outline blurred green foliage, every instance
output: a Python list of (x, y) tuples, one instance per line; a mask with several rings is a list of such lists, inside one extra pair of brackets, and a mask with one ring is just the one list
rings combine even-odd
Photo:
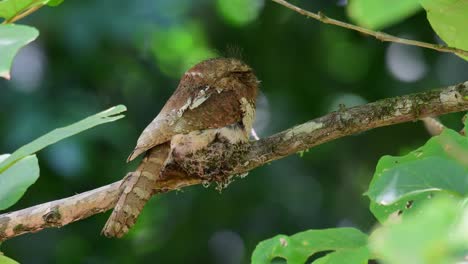
[[(157, 113), (177, 85), (178, 76), (190, 65), (213, 55), (232, 56), (225, 48), (233, 45), (243, 50), (241, 57), (254, 68), (261, 82), (262, 93), (258, 101), (256, 127), (260, 136), (264, 137), (333, 110), (337, 102), (349, 105), (466, 81), (467, 64), (454, 55), (416, 49), (422, 55), (413, 57), (414, 52), (394, 46), (390, 57), (388, 45), (349, 31), (310, 21), (274, 3), (257, 1), (261, 6), (246, 10), (241, 9), (243, 2), (221, 8), (222, 1), (152, 0), (123, 1), (116, 0), (86, 1), (66, 1), (57, 9), (44, 9), (21, 21), (38, 28), (41, 33), (39, 40), (21, 51), (14, 62), (11, 81), (0, 80), (0, 150), (10, 152), (53, 127), (57, 127), (108, 106), (120, 103), (129, 106), (128, 118), (54, 145), (39, 156), (42, 177), (12, 210), (68, 196), (94, 188), (122, 178), (136, 163), (126, 165), (125, 160), (142, 129)], [(367, 209), (368, 201), (362, 194), (366, 190), (378, 158), (385, 154), (397, 154), (402, 150), (421, 145), (429, 137), (420, 124), (411, 123), (379, 129), (335, 141), (312, 149), (302, 157), (291, 156), (250, 172), (249, 177), (237, 181), (221, 194), (199, 186), (159, 196), (147, 205), (134, 230), (123, 240), (109, 240), (98, 234), (109, 214), (98, 215), (57, 230), (51, 229), (15, 238), (2, 244), (2, 252), (22, 263), (132, 263), (138, 262), (187, 263), (248, 263), (256, 243), (279, 233), (292, 234), (308, 229), (353, 226), (365, 231), (372, 227), (374, 219)], [(387, 29), (394, 35), (409, 35), (415, 39), (431, 42), (435, 36), (423, 13), (418, 14)], [(346, 20), (343, 2), (323, 1), (298, 1), (299, 5), (310, 10), (321, 10), (329, 16)], [(415, 78), (402, 79), (393, 69), (403, 69), (406, 74), (414, 74), (413, 69), (404, 66), (415, 61), (428, 69)], [(442, 119), (455, 128), (462, 116), (455, 114)], [(234, 21), (230, 12), (236, 12), (241, 21)]]
[(160, 66), (162, 72), (175, 78), (179, 77), (182, 74), (191, 66), (200, 61), (217, 56), (215, 52), (208, 47), (207, 41), (202, 28), (198, 23), (194, 22), (185, 25), (175, 26), (168, 29), (155, 29), (155, 31), (152, 35), (152, 52)]
[(223, 16), (225, 20), (233, 25), (238, 26), (242, 26), (247, 24), (255, 20), (258, 16), (264, 5), (264, 0), (217, 0), (217, 5), (219, 13)]

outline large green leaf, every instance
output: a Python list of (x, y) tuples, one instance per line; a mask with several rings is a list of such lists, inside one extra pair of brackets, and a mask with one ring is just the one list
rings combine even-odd
[(374, 231), (370, 238), (369, 246), (375, 255), (379, 256), (383, 263), (389, 264), (412, 263), (425, 263), (429, 264), (434, 263), (463, 263), (464, 256), (468, 251), (468, 209), (466, 201), (464, 203), (458, 199), (451, 198), (447, 195), (443, 195), (425, 203), (417, 214), (412, 214), (402, 221), (389, 224), (383, 226)]
[(0, 25), (0, 77), (8, 79), (10, 78), (10, 70), (12, 63), (14, 57), (20, 48), (37, 38), (39, 33), (36, 29), (28, 26), (16, 25)]
[(71, 136), (91, 128), (98, 125), (115, 121), (125, 116), (119, 114), (126, 111), (126, 107), (122, 105), (117, 106), (113, 107), (68, 126), (56, 129), (23, 146), (14, 152), (6, 159), (0, 163), (0, 173), (3, 172), (19, 160), (40, 150), (63, 139)]
[(460, 196), (468, 195), (468, 139), (453, 130), (445, 129), (441, 135), (432, 138), (422, 147), (404, 156), (399, 157), (385, 156), (379, 160), (374, 176), (370, 184), (367, 194), (373, 202), (383, 205), (390, 205), (410, 195), (414, 195), (420, 193), (438, 191), (445, 191)]
[(286, 259), (290, 263), (305, 263), (310, 256), (319, 252), (334, 250), (334, 252), (330, 253), (314, 262), (319, 264), (330, 263), (338, 263), (361, 264), (366, 263), (369, 258), (369, 252), (367, 248), (367, 235), (354, 228), (332, 228), (334, 229), (314, 230), (310, 230), (296, 234), (292, 236), (278, 235), (270, 239), (260, 242), (253, 253), (252, 258), (252, 263), (257, 264), (270, 263), (274, 258), (278, 257)]
[[(0, 210), (4, 210), (17, 202), (23, 195), (26, 192), (27, 188), (35, 182), (39, 176), (39, 168), (38, 161), (36, 155), (31, 155), (21, 159), (17, 162), (7, 170), (0, 174)], [(0, 160), (3, 160), (8, 155), (1, 155)]]
[[(467, 28), (468, 22), (468, 1), (464, 0), (420, 0), (420, 2), (427, 12), (427, 17), (433, 29), (439, 36), (442, 39), (450, 46), (466, 50), (468, 50), (468, 32)], [(468, 60), (468, 56), (460, 56), (467, 60)]]
[(3, 255), (2, 254), (0, 251), (0, 264), (18, 264), (18, 262), (14, 261), (14, 260)]
[(393, 0), (390, 2), (387, 0), (351, 0), (347, 8), (348, 14), (353, 21), (358, 24), (367, 28), (377, 30), (391, 25), (397, 23), (419, 11), (421, 7), (418, 0)]

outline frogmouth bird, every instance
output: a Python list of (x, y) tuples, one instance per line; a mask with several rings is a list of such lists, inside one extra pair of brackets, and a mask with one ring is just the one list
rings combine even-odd
[(121, 237), (134, 225), (138, 216), (146, 203), (154, 193), (158, 179), (165, 164), (169, 162), (174, 155), (181, 155), (193, 153), (206, 147), (217, 138), (233, 144), (248, 141), (255, 114), (255, 103), (259, 83), (252, 69), (246, 64), (238, 59), (228, 58), (218, 58), (203, 61), (192, 67), (183, 75), (177, 88), (157, 116), (144, 130), (138, 140), (135, 148), (128, 158), (127, 162), (146, 152), (145, 156), (136, 170), (125, 177), (121, 187), (122, 191), (114, 209), (103, 230), (103, 234), (109, 237)]

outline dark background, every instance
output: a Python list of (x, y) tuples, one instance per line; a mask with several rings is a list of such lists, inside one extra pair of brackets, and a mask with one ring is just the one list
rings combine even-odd
[[(350, 106), (466, 81), (468, 65), (456, 56), (417, 48), (385, 43), (353, 32), (307, 19), (270, 1), (253, 0), (244, 10), (232, 10), (222, 4), (227, 1), (151, 0), (123, 1), (119, 0), (66, 1), (57, 8), (44, 8), (20, 22), (38, 27), (41, 36), (20, 52), (15, 61), (11, 81), (0, 80), (0, 153), (10, 153), (24, 144), (54, 128), (68, 124), (117, 104), (124, 104), (129, 108), (125, 119), (90, 130), (47, 148), (39, 153), (41, 177), (10, 211), (80, 193), (118, 180), (135, 167), (136, 163), (126, 164), (125, 159), (134, 146), (138, 135), (157, 113), (176, 87), (180, 76), (187, 68), (203, 59), (215, 56), (234, 56), (242, 58), (255, 69), (261, 84), (262, 93), (258, 100), (257, 121), (255, 126), (261, 138), (338, 109), (340, 103)], [(416, 122), (378, 129), (315, 147), (302, 155), (293, 155), (251, 171), (248, 177), (237, 180), (220, 194), (212, 188), (193, 187), (152, 198), (131, 234), (120, 240), (103, 238), (99, 233), (110, 213), (97, 215), (59, 229), (51, 229), (14, 238), (2, 244), (2, 252), (23, 263), (248, 263), (256, 243), (278, 234), (293, 234), (304, 230), (342, 226), (353, 226), (368, 232), (376, 222), (368, 210), (368, 199), (362, 194), (366, 189), (378, 160), (383, 154), (398, 155), (423, 144), (429, 137), (420, 122)], [(390, 34), (430, 42), (439, 42), (422, 11), (403, 22), (384, 30)], [(296, 1), (300, 6), (313, 11), (322, 11), (329, 16), (347, 21), (346, 10), (337, 1)], [(448, 125), (459, 129), (461, 113), (441, 118)]]

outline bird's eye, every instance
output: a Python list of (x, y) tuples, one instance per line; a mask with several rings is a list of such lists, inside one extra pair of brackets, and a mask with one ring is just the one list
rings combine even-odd
[(252, 71), (250, 70), (233, 70), (235, 71), (230, 71), (230, 73), (235, 75), (238, 74), (244, 74), (249, 73)]
[(253, 75), (251, 70), (242, 70), (238, 71), (231, 71), (229, 72), (229, 76), (243, 82), (247, 82), (252, 79), (252, 77)]

